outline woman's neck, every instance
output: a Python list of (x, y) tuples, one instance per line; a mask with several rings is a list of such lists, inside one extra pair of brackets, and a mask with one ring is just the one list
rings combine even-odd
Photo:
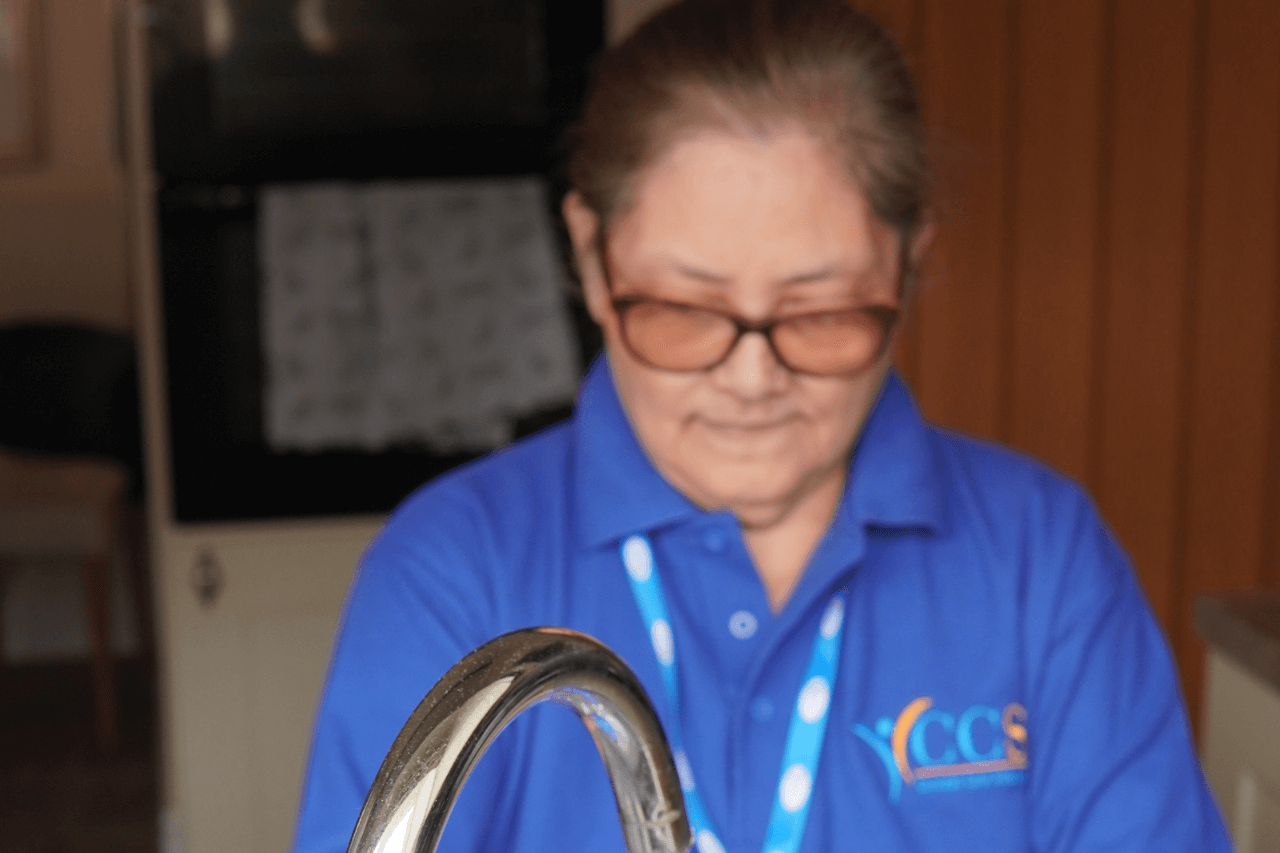
[(737, 513), (742, 526), (745, 543), (765, 590), (771, 611), (776, 614), (781, 611), (794, 592), (816, 548), (830, 526), (843, 494), (847, 469), (841, 467), (798, 500), (784, 513), (773, 519), (753, 520), (745, 513)]

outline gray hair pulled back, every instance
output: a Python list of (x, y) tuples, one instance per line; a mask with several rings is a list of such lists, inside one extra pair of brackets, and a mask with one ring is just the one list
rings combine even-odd
[[(905, 262), (912, 238), (925, 221), (931, 179), (927, 141), (915, 80), (900, 49), (876, 22), (845, 0), (680, 0), (654, 15), (597, 61), (581, 118), (569, 131), (567, 173), (571, 185), (600, 219), (602, 234), (632, 203), (636, 179), (684, 135), (711, 128), (764, 135), (780, 125), (795, 121), (828, 146), (866, 197), (876, 217), (899, 232)], [(913, 277), (904, 264), (904, 286)]]

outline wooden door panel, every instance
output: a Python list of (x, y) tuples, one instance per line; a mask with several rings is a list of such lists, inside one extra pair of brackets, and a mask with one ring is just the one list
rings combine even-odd
[(1280, 140), (1280, 5), (1270, 0), (1217, 0), (1209, 5), (1200, 199), (1192, 348), (1185, 548), (1186, 571), (1175, 636), (1191, 702), (1198, 705), (1203, 655), (1189, 618), (1192, 593), (1255, 586), (1265, 580), (1260, 566), (1270, 519), (1265, 517), (1272, 412), (1270, 368), (1275, 346), (1277, 298), (1277, 164)]
[(1103, 3), (1099, 0), (1062, 3), (1057, 0), (1029, 0), (1020, 4), (1017, 29), (1015, 191), (1011, 228), (1014, 236), (1012, 381), (1009, 439), (1075, 477), (1083, 479), (1087, 471), (1089, 423), (1091, 419), (1098, 239), (1101, 74), (1103, 70)]
[(916, 321), (919, 332), (916, 384), (924, 412), (935, 421), (989, 438), (1000, 435), (1007, 372), (1010, 311), (1008, 268), (1011, 174), (1009, 170), (1010, 40), (1011, 8), (1008, 0), (979, 0), (966, 4), (934, 1), (926, 6), (920, 63), (927, 119), (935, 136), (939, 177), (938, 236), (927, 259)]
[(1103, 267), (1100, 392), (1096, 442), (1091, 467), (1099, 505), (1132, 557), (1157, 616), (1168, 626), (1177, 610), (1178, 524), (1183, 482), (1180, 476), (1190, 309), (1193, 124), (1195, 102), (1196, 3), (1192, 0), (1119, 0), (1114, 11), (1107, 177), (1103, 224), (1106, 255)]

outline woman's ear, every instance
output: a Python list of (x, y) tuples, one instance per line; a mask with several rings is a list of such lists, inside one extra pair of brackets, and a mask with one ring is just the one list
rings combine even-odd
[(899, 243), (900, 250), (899, 263), (899, 297), (903, 302), (903, 308), (910, 308), (918, 295), (921, 264), (930, 247), (937, 232), (936, 220), (932, 210), (926, 210), (908, 243)]
[(929, 209), (924, 212), (921, 223), (913, 237), (909, 249), (909, 255), (912, 268), (917, 269), (921, 264), (937, 233), (937, 220), (933, 210)]
[(570, 191), (565, 197), (562, 204), (562, 212), (570, 238), (576, 267), (583, 289), (583, 294), (589, 314), (598, 325), (604, 326), (611, 313), (610, 299), (603, 269), (598, 233), (600, 226), (599, 216), (587, 204), (577, 191)]

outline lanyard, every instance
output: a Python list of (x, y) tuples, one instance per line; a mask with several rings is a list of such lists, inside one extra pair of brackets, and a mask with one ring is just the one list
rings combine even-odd
[[(847, 594), (843, 589), (832, 597), (821, 619), (808, 666), (791, 716), (780, 773), (762, 853), (797, 853), (808, 817), (812, 785), (816, 775), (838, 663)], [(699, 853), (724, 853), (724, 848), (713, 828), (696, 785), (684, 745), (680, 719), (679, 687), (675, 645), (665, 599), (656, 569), (651, 545), (645, 535), (632, 535), (622, 542), (621, 553), (633, 593), (650, 636), (672, 713), (672, 730), (669, 735), (690, 821)]]

